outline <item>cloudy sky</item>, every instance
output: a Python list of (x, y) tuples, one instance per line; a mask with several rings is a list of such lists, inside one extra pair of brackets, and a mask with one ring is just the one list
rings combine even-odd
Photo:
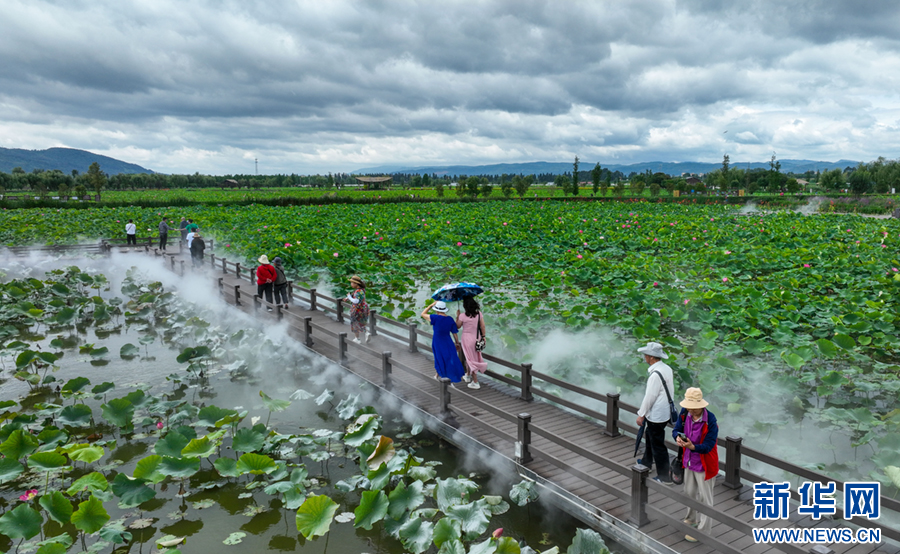
[(733, 161), (765, 161), (771, 156), (824, 160), (898, 158), (900, 114), (900, 7), (880, 0), (761, 1), (659, 0), (538, 2), (525, 0), (456, 2), (232, 0), (0, 0), (0, 147), (36, 149), (61, 146), (91, 150), (166, 173), (251, 173), (258, 157), (260, 173), (306, 173), (346, 171), (380, 165), (479, 164), (530, 161), (569, 161), (577, 154), (584, 164), (653, 161), (719, 161), (727, 151)]

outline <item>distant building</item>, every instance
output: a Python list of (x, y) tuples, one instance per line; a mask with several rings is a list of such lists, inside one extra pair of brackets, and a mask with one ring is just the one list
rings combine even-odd
[(690, 186), (696, 185), (701, 183), (702, 181), (698, 178), (692, 175), (692, 176), (686, 178), (686, 184)]
[(358, 184), (362, 185), (365, 190), (379, 190), (390, 187), (392, 183), (392, 177), (390, 176), (367, 177), (361, 176), (354, 177)]

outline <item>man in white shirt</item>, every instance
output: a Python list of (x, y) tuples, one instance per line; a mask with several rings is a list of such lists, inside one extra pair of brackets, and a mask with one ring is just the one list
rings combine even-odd
[(657, 469), (657, 476), (654, 480), (668, 485), (672, 484), (669, 472), (669, 455), (665, 443), (665, 432), (670, 419), (669, 398), (674, 398), (673, 373), (671, 367), (661, 361), (668, 358), (660, 343), (649, 342), (646, 346), (639, 348), (638, 352), (644, 355), (644, 360), (648, 365), (648, 376), (644, 398), (638, 411), (637, 426), (646, 425), (645, 434), (646, 440), (645, 452), (639, 463), (650, 468), (655, 460)]
[(136, 245), (136, 225), (134, 224), (132, 219), (129, 219), (125, 227), (127, 241), (127, 245)]

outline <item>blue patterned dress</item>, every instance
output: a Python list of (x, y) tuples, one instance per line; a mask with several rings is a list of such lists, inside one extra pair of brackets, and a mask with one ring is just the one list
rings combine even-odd
[(457, 352), (451, 333), (455, 334), (459, 331), (455, 321), (452, 317), (443, 315), (429, 314), (430, 321), (433, 328), (432, 346), (435, 362), (435, 369), (439, 377), (448, 378), (453, 382), (460, 382), (464, 373), (464, 369)]

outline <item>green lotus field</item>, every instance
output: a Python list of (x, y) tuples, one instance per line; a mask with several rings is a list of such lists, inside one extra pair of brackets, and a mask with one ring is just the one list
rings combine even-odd
[[(622, 387), (625, 393), (638, 389), (646, 371), (632, 352), (637, 343), (655, 339), (667, 346), (680, 386), (700, 385), (720, 412), (728, 412), (741, 433), (764, 440), (776, 430), (811, 417), (827, 445), (836, 472), (870, 472), (885, 480), (884, 467), (900, 465), (898, 381), (900, 337), (896, 288), (900, 283), (900, 225), (894, 221), (842, 215), (757, 214), (722, 205), (566, 202), (551, 201), (267, 207), (191, 207), (168, 211), (143, 209), (5, 210), (0, 244), (54, 243), (123, 235), (124, 222), (133, 216), (141, 229), (155, 229), (161, 216), (195, 218), (205, 235), (215, 237), (217, 254), (236, 260), (281, 256), (299, 281), (314, 282), (321, 278), (343, 291), (348, 277), (357, 272), (369, 282), (369, 301), (384, 314), (406, 320), (421, 311), (426, 291), (457, 280), (477, 282), (490, 292), (482, 296), (491, 327), (489, 351), (516, 359), (536, 355), (527, 347), (558, 332), (610, 345), (598, 359), (580, 360), (551, 368), (571, 382)], [(874, 467), (856, 468), (854, 460), (864, 445)], [(846, 440), (834, 441), (834, 429)], [(768, 410), (774, 401), (780, 410)]]

